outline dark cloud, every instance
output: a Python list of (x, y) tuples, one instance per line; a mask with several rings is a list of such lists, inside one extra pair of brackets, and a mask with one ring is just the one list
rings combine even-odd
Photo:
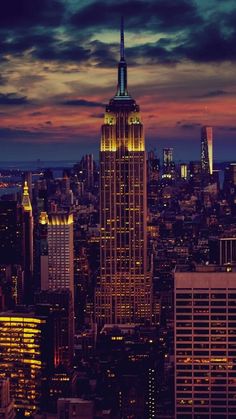
[(177, 56), (191, 60), (196, 62), (205, 63), (229, 61), (236, 61), (236, 32), (228, 31), (219, 24), (219, 22), (212, 22), (204, 26), (196, 31), (192, 31), (181, 45), (173, 50), (173, 53)]
[(103, 103), (90, 101), (83, 99), (70, 99), (72, 100), (67, 100), (62, 102), (61, 104), (64, 105), (69, 106), (86, 107), (104, 107), (105, 105)]
[(43, 113), (39, 111), (34, 111), (36, 112), (32, 112), (27, 115), (31, 116), (38, 116), (43, 115)]
[(52, 26), (57, 25), (61, 23), (65, 12), (65, 8), (62, 2), (58, 0), (2, 0), (0, 7), (0, 24), (1, 28), (17, 28), (21, 26), (24, 27), (31, 27), (37, 25), (43, 25)]
[(93, 118), (98, 119), (102, 119), (104, 117), (104, 113), (100, 112), (102, 113), (91, 114), (90, 117)]
[(6, 94), (0, 93), (0, 105), (24, 105), (29, 103), (29, 102), (26, 96), (20, 96), (16, 93), (8, 93)]
[(177, 126), (185, 130), (193, 130), (200, 127), (202, 125), (199, 123), (193, 123), (189, 122), (189, 123), (181, 121), (179, 121), (176, 123), (176, 127)]
[(202, 20), (198, 13), (195, 3), (190, 0), (178, 0), (178, 3), (174, 0), (157, 0), (153, 1), (149, 0), (145, 1), (141, 0), (105, 1), (95, 1), (82, 8), (72, 16), (71, 23), (77, 27), (87, 30), (91, 30), (95, 27), (98, 29), (108, 28), (113, 29), (119, 25), (119, 16), (124, 15), (126, 27), (130, 30), (137, 32), (144, 30), (152, 31), (164, 29), (169, 32), (185, 26), (200, 24)]
[(222, 131), (235, 132), (236, 130), (236, 126), (219, 126), (216, 128)]
[(214, 91), (209, 91), (205, 93), (197, 95), (190, 96), (192, 97), (190, 98), (202, 99), (213, 98), (221, 96), (229, 95), (230, 93), (224, 90), (212, 90)]

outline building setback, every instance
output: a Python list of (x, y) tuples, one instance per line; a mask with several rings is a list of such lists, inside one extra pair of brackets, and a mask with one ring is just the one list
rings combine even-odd
[(102, 132), (100, 154), (100, 226), (101, 230), (100, 247), (100, 280), (96, 290), (96, 320), (100, 326), (105, 323), (138, 323), (151, 319), (151, 277), (148, 271), (146, 221), (147, 214), (146, 167), (146, 156), (143, 127), (139, 111), (139, 107), (129, 94), (127, 88), (127, 66), (124, 54), (124, 34), (123, 23), (121, 28), (120, 61), (118, 67), (118, 82), (117, 93), (106, 108)]

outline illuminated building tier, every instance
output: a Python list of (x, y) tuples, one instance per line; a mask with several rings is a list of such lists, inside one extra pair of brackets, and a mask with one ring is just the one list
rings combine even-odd
[(101, 228), (100, 269), (100, 282), (96, 291), (96, 319), (99, 324), (110, 323), (138, 323), (151, 318), (151, 278), (148, 272), (147, 259), (146, 216), (147, 211), (146, 182), (146, 156), (143, 127), (139, 111), (139, 107), (129, 94), (127, 88), (127, 66), (124, 55), (124, 33), (122, 24), (121, 35), (120, 61), (118, 67), (118, 84), (116, 96), (111, 99), (106, 109), (101, 139), (100, 160), (100, 224)]
[(202, 171), (204, 174), (211, 175), (213, 174), (213, 136), (212, 127), (207, 126), (203, 126), (201, 130), (201, 161)]
[(24, 412), (24, 416), (30, 416), (38, 410), (42, 394), (41, 381), (43, 373), (47, 364), (53, 366), (53, 351), (50, 345), (53, 345), (52, 335), (53, 329), (48, 329), (48, 322), (46, 317), (37, 317), (32, 313), (21, 313), (5, 312), (0, 314), (0, 378), (10, 378), (10, 392), (16, 409)]

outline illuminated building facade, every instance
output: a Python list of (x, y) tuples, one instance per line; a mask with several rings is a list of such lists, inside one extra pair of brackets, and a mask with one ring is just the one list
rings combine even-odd
[(42, 378), (54, 367), (54, 327), (49, 317), (41, 316), (36, 316), (35, 313), (21, 313), (8, 311), (0, 314), (0, 379), (10, 378), (10, 393), (17, 411), (22, 412), (25, 416), (29, 416), (37, 411), (40, 405), (42, 393)]
[(197, 266), (194, 272), (177, 269), (175, 276), (175, 392), (176, 396), (175, 419), (190, 418), (218, 418), (223, 419), (236, 417), (236, 402), (235, 398), (236, 386), (236, 372), (235, 368), (236, 356), (235, 330), (236, 326), (236, 271), (228, 271), (227, 267), (210, 266)]
[(180, 165), (180, 171), (181, 179), (185, 179), (186, 181), (188, 174), (188, 168), (187, 164), (184, 164), (184, 163)]
[(118, 68), (118, 82), (117, 93), (106, 108), (101, 140), (100, 157), (100, 226), (101, 230), (100, 243), (100, 281), (96, 290), (96, 320), (99, 324), (110, 323), (125, 323), (140, 322), (151, 319), (151, 278), (148, 272), (147, 253), (146, 220), (147, 215), (146, 166), (146, 156), (143, 127), (140, 116), (139, 107), (129, 94), (127, 88), (127, 66), (124, 55), (124, 33), (122, 24), (121, 33), (120, 60)]
[(173, 161), (173, 148), (164, 148), (163, 151), (163, 167), (169, 167)]
[(23, 190), (22, 205), (22, 211), (23, 233), (23, 259), (24, 281), (24, 292), (23, 299), (26, 304), (33, 304), (33, 222), (32, 209), (27, 182), (25, 181)]
[(48, 216), (46, 212), (41, 213), (39, 221), (41, 234), (41, 289), (45, 290), (49, 289), (54, 290), (63, 289), (69, 289), (74, 296), (74, 262), (73, 239), (73, 214), (53, 214)]
[(212, 127), (208, 126), (203, 126), (201, 130), (201, 164), (202, 172), (203, 174), (212, 175), (213, 173), (213, 132)]

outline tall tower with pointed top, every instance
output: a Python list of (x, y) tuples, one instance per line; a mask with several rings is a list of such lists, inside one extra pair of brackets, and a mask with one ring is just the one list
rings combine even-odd
[(212, 127), (208, 126), (203, 126), (201, 129), (201, 165), (203, 174), (208, 175), (212, 175), (213, 173), (213, 132)]
[(29, 304), (33, 304), (33, 223), (32, 208), (29, 194), (29, 190), (27, 182), (25, 180), (23, 189), (22, 206), (22, 216), (23, 234), (22, 238), (23, 256), (24, 283), (24, 290), (23, 295), (24, 303)]
[(127, 87), (127, 66), (124, 51), (124, 32), (122, 19), (121, 26), (120, 59), (118, 66), (118, 85), (116, 94), (110, 101), (105, 111), (104, 123), (102, 129), (100, 152), (100, 226), (101, 230), (100, 239), (100, 280), (96, 289), (95, 308), (96, 321), (100, 325), (107, 323), (123, 324), (128, 323), (141, 323), (147, 320), (151, 320), (151, 277), (148, 264), (147, 249), (146, 219), (147, 214), (146, 177), (146, 156), (143, 127), (139, 111), (139, 107), (129, 94)]

